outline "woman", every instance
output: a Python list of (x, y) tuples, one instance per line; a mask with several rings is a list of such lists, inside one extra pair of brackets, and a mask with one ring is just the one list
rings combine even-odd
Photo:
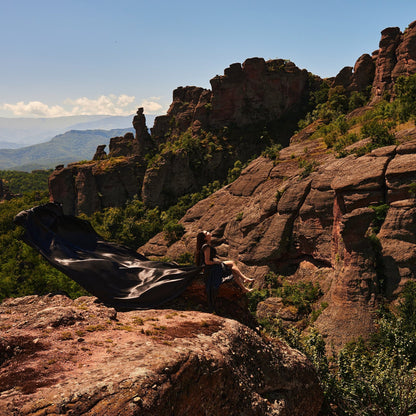
[(197, 238), (195, 256), (196, 265), (204, 267), (205, 279), (214, 279), (215, 281), (209, 283), (218, 289), (219, 285), (224, 281), (230, 280), (232, 276), (244, 292), (250, 292), (252, 289), (247, 288), (244, 284), (244, 282), (250, 282), (254, 280), (247, 277), (241, 272), (235, 262), (231, 260), (222, 261), (217, 258), (216, 249), (211, 246), (211, 242), (212, 236), (210, 232), (206, 231), (198, 232)]

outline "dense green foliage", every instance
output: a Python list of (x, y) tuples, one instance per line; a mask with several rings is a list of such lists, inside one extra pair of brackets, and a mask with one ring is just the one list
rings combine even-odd
[[(322, 337), (316, 330), (312, 329), (304, 336), (295, 326), (283, 327), (278, 319), (267, 319), (260, 322), (268, 336), (284, 339), (289, 345), (304, 352), (314, 364), (325, 395), (325, 400), (323, 414), (346, 416), (406, 416), (416, 411), (416, 282), (408, 282), (403, 290), (401, 302), (395, 314), (386, 308), (380, 310), (377, 332), (367, 340), (359, 339), (346, 345), (338, 354), (332, 353)], [(310, 305), (318, 298), (319, 293), (311, 286), (305, 290), (300, 290), (296, 286), (289, 289), (287, 298), (283, 289), (278, 293), (272, 290), (255, 291), (250, 294), (251, 306), (254, 310), (257, 303), (269, 296), (281, 295), (287, 304), (294, 304), (291, 295), (299, 298), (309, 306), (306, 311), (310, 311)], [(321, 303), (321, 308), (327, 307)]]
[(23, 296), (30, 294), (45, 294), (58, 291), (66, 291), (71, 297), (76, 297), (87, 293), (73, 281), (48, 264), (38, 253), (23, 242), (22, 237), (23, 230), (13, 224), (13, 219), (16, 214), (22, 210), (44, 203), (48, 202), (48, 195), (46, 191), (34, 192), (27, 194), (23, 197), (4, 202), (0, 204), (0, 299), (7, 297)]
[(360, 93), (354, 92), (349, 95), (339, 87), (328, 89), (327, 101), (317, 105), (315, 109), (307, 115), (305, 119), (299, 122), (299, 127), (303, 128), (315, 120), (320, 120), (322, 124), (311, 138), (322, 136), (327, 147), (332, 148), (341, 156), (345, 156), (349, 153), (343, 149), (348, 146), (362, 139), (368, 139), (367, 143), (352, 151), (358, 155), (362, 155), (380, 147), (395, 144), (394, 132), (397, 125), (410, 120), (416, 121), (416, 74), (406, 77), (399, 77), (395, 84), (394, 99), (390, 101), (383, 100), (362, 115), (346, 118), (346, 114), (353, 109), (366, 104), (370, 96), (366, 93)]
[(37, 170), (30, 173), (21, 171), (4, 170), (0, 170), (0, 177), (3, 181), (8, 187), (12, 193), (17, 194), (23, 194), (35, 191), (42, 191), (48, 189), (48, 178), (53, 170)]
[(287, 281), (282, 277), (270, 272), (265, 277), (265, 287), (262, 289), (257, 289), (248, 293), (249, 305), (250, 311), (254, 313), (256, 310), (258, 303), (270, 297), (276, 297), (281, 298), (284, 305), (287, 306), (293, 306), (300, 315), (309, 315), (312, 311), (312, 304), (319, 299), (322, 293), (318, 284), (313, 284), (309, 282), (291, 283)]
[(94, 213), (91, 217), (80, 215), (85, 219), (89, 220), (93, 226), (95, 230), (107, 240), (121, 243), (134, 249), (144, 244), (151, 238), (158, 233), (164, 231), (167, 242), (171, 244), (179, 239), (184, 233), (184, 226), (177, 221), (184, 216), (184, 215), (189, 208), (219, 189), (221, 185), (218, 181), (214, 182), (203, 187), (200, 192), (185, 195), (179, 198), (178, 202), (165, 210), (161, 210), (157, 207), (153, 208), (146, 207), (142, 201), (137, 198), (129, 201), (122, 207), (117, 207), (107, 208), (102, 211)]

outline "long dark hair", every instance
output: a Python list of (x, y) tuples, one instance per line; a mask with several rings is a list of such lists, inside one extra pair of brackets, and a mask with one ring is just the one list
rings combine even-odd
[(201, 266), (202, 264), (201, 257), (200, 253), (203, 246), (206, 242), (206, 233), (203, 231), (202, 231), (197, 234), (196, 243), (196, 247), (194, 255), (194, 260), (197, 266)]

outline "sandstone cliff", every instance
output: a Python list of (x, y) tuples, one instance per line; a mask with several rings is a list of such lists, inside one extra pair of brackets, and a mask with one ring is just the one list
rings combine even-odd
[(117, 312), (94, 302), (94, 298), (84, 297), (73, 301), (63, 296), (39, 296), (5, 300), (0, 306), (0, 416), (61, 414), (72, 415), (134, 415), (147, 416), (179, 415), (183, 416), (214, 415), (272, 415), (313, 416), (318, 414), (322, 403), (322, 394), (313, 368), (303, 355), (279, 342), (273, 344), (262, 339), (257, 333), (235, 321), (200, 312), (182, 311), (168, 309), (147, 311)]
[(392, 27), (384, 29), (381, 33), (381, 38), (378, 49), (373, 52), (371, 56), (367, 54), (362, 55), (357, 61), (354, 67), (346, 67), (342, 69), (333, 82), (334, 85), (342, 85), (349, 91), (363, 91), (366, 87), (371, 85), (372, 102), (374, 103), (385, 97), (389, 98), (394, 95), (394, 84), (399, 76), (407, 76), (416, 73), (416, 21), (414, 21), (402, 33), (398, 27)]
[[(372, 332), (374, 311), (384, 296), (393, 302), (406, 280), (416, 278), (416, 249), (414, 211), (416, 172), (416, 131), (413, 124), (397, 132), (398, 145), (381, 148), (361, 157), (351, 155), (339, 160), (327, 147), (322, 139), (310, 137), (324, 121), (318, 120), (291, 138), (290, 145), (281, 151), (277, 161), (259, 157), (247, 167), (240, 178), (190, 209), (182, 220), (186, 233), (180, 241), (170, 246), (162, 233), (140, 248), (144, 255), (176, 257), (185, 252), (193, 252), (195, 234), (202, 229), (212, 230), (220, 255), (238, 260), (242, 268), (256, 279), (258, 287), (263, 286), (265, 273), (271, 271), (285, 277), (290, 282), (308, 281), (320, 284), (323, 294), (316, 306), (319, 316), (315, 324), (337, 349), (352, 338)], [(212, 90), (194, 87), (180, 87), (174, 91), (172, 104), (166, 115), (158, 118), (149, 137), (142, 110), (135, 117), (136, 135), (113, 139), (109, 159), (99, 149), (96, 161), (82, 165), (75, 165), (55, 171), (50, 180), (51, 197), (62, 204), (67, 213), (91, 212), (108, 206), (119, 205), (137, 193), (148, 206), (163, 205), (182, 194), (196, 191), (206, 182), (223, 177), (234, 159), (260, 153), (259, 132), (266, 125), (268, 129), (262, 137), (267, 137), (276, 122), (283, 129), (284, 122), (301, 113), (312, 84), (320, 81), (286, 61), (252, 58), (242, 64), (233, 64), (211, 82)], [(374, 103), (385, 95), (392, 94), (394, 83), (398, 76), (416, 73), (414, 41), (416, 37), (416, 21), (402, 33), (397, 27), (383, 30), (379, 49), (371, 55), (363, 54), (353, 67), (344, 68), (332, 81), (332, 86), (342, 86), (348, 94), (372, 89)], [(158, 145), (165, 150), (149, 163), (143, 159), (144, 151)], [(376, 206), (387, 208), (386, 220), (380, 225)], [(275, 316), (282, 319), (280, 300), (275, 300)], [(366, 113), (367, 107), (355, 110), (355, 115)], [(208, 148), (213, 150), (201, 156), (201, 151)]]
[[(149, 135), (142, 107), (132, 121), (137, 135), (128, 134), (110, 140), (109, 155), (102, 146), (97, 151), (93, 162), (84, 165), (72, 164), (66, 168), (60, 167), (51, 176), (49, 186), (51, 197), (55, 202), (61, 202), (66, 213), (77, 214), (82, 212), (88, 214), (109, 206), (118, 206), (136, 194), (149, 206), (164, 206), (186, 193), (198, 191), (202, 186), (216, 179), (224, 180), (236, 160), (246, 160), (262, 151), (270, 142), (270, 136), (276, 142), (287, 145), (298, 120), (306, 111), (310, 89), (320, 80), (316, 77), (312, 83), (307, 70), (301, 70), (289, 61), (279, 60), (266, 61), (261, 58), (251, 58), (242, 64), (236, 63), (225, 70), (223, 76), (216, 76), (211, 80), (212, 90), (195, 87), (180, 87), (173, 91), (173, 101), (166, 115), (157, 117)], [(147, 164), (143, 156), (158, 152), (161, 145), (175, 142), (182, 134), (188, 134), (187, 139), (195, 144), (195, 151), (183, 148), (172, 149), (167, 146), (159, 155), (157, 163)], [(107, 184), (100, 173), (104, 170), (110, 171), (114, 178)], [(109, 158), (115, 159), (110, 169), (107, 162)]]
[[(327, 302), (328, 306), (314, 323), (336, 348), (357, 336), (367, 334), (373, 330), (373, 313), (381, 296), (393, 300), (406, 280), (416, 278), (416, 235), (414, 187), (416, 180), (416, 129), (412, 128), (399, 135), (402, 144), (377, 149), (361, 157), (353, 155), (340, 159), (327, 152), (321, 138), (292, 144), (281, 151), (278, 162), (259, 157), (249, 165), (237, 180), (191, 208), (181, 221), (187, 231), (181, 240), (169, 247), (162, 234), (156, 236), (138, 251), (146, 255), (177, 257), (182, 252), (193, 251), (197, 232), (202, 229), (211, 230), (220, 255), (238, 260), (246, 273), (257, 279), (257, 285), (262, 286), (265, 273), (271, 270), (292, 282), (309, 281), (319, 284), (324, 294), (318, 303)], [(377, 206), (388, 204), (387, 216), (377, 236), (373, 236), (375, 210), (370, 206)]]
[[(86, 166), (74, 164), (67, 168), (56, 170), (51, 177), (50, 186), (51, 199), (63, 203), (65, 212), (78, 214), (82, 212), (90, 214), (96, 210), (119, 205), (135, 195), (140, 196), (148, 206), (166, 206), (185, 193), (196, 192), (205, 184), (217, 179), (223, 180), (236, 159), (244, 161), (261, 152), (272, 141), (286, 146), (299, 118), (307, 111), (310, 92), (319, 87), (321, 80), (296, 67), (292, 62), (279, 59), (267, 61), (261, 58), (250, 58), (242, 64), (236, 63), (225, 69), (224, 75), (211, 78), (211, 90), (197, 87), (180, 87), (174, 90), (172, 103), (166, 115), (157, 118), (149, 136), (142, 108), (132, 120), (137, 134), (111, 139), (108, 157), (101, 146), (94, 158), (96, 163)], [(403, 33), (397, 28), (388, 28), (382, 31), (379, 47), (372, 55), (363, 54), (352, 67), (345, 67), (331, 82), (331, 86), (343, 86), (347, 93), (372, 91), (372, 103), (394, 95), (394, 82), (400, 75), (409, 75), (416, 72), (416, 22), (412, 22)], [(209, 154), (209, 158), (204, 158), (205, 150), (199, 148), (200, 160), (198, 164), (204, 169), (196, 168), (189, 151), (165, 148), (159, 155), (158, 163), (148, 166), (143, 157), (159, 151), (158, 146), (173, 143), (187, 131), (195, 142), (204, 142), (208, 133), (217, 140), (208, 141), (202, 147), (209, 145), (220, 149)], [(109, 157), (124, 157), (119, 170), (114, 161), (113, 173), (117, 173), (117, 178), (107, 187), (95, 173), (101, 172), (100, 161)], [(127, 171), (123, 168), (126, 164), (134, 165)], [(85, 187), (81, 186), (84, 179), (90, 184)], [(111, 190), (121, 188), (114, 194)], [(178, 179), (171, 181), (172, 176)]]

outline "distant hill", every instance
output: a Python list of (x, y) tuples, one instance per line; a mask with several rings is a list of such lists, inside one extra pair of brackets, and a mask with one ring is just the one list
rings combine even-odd
[[(122, 116), (94, 115), (96, 116), (75, 116), (48, 118), (4, 118), (0, 117), (0, 149), (10, 149), (19, 148), (36, 144), (46, 142), (55, 136), (71, 130), (94, 130), (98, 129), (105, 130), (132, 128), (132, 122), (134, 115)], [(150, 129), (153, 125), (155, 116), (146, 115), (147, 125)]]
[(0, 149), (0, 169), (5, 170), (17, 170), (29, 172), (36, 169), (46, 169), (53, 168), (59, 164), (66, 164), (82, 160), (91, 160), (99, 144), (108, 144), (111, 137), (122, 136), (129, 131), (134, 132), (134, 128), (127, 128), (125, 129), (99, 130), (72, 130), (57, 136), (47, 142), (21, 148), (17, 149)]

